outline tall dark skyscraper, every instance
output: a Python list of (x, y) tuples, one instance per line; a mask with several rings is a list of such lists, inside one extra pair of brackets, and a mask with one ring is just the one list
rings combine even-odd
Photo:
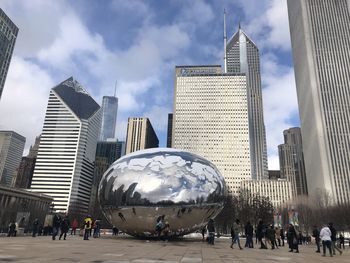
[(18, 188), (26, 188), (24, 189), (30, 188), (35, 166), (37, 156), (40, 142), (40, 136), (36, 137), (34, 145), (30, 147), (30, 149), (28, 155), (22, 158), (17, 174), (16, 178), (15, 187)]
[(0, 100), (2, 95), (2, 94), (11, 59), (15, 44), (18, 32), (18, 28), (10, 19), (0, 7)]
[(225, 53), (224, 58), (225, 68), (225, 72), (230, 73), (245, 73), (247, 80), (247, 89), (248, 103), (250, 148), (252, 179), (267, 179), (268, 177), (267, 152), (266, 147), (266, 136), (264, 123), (260, 68), (260, 60), (259, 49), (255, 44), (240, 27), (236, 33), (226, 42), (226, 23), (224, 20), (224, 43)]
[(170, 148), (172, 147), (172, 137), (173, 121), (173, 115), (174, 114), (170, 113), (168, 115), (168, 119), (167, 136), (167, 147)]
[(115, 138), (116, 124), (117, 117), (118, 103), (118, 98), (114, 96), (105, 96), (103, 97), (102, 106), (102, 117), (101, 130), (99, 138), (99, 141), (106, 141), (106, 140), (111, 138)]
[(350, 100), (350, 0), (288, 0), (288, 10), (296, 84), (303, 142), (303, 147), (308, 189), (308, 194), (326, 190), (330, 195), (334, 203), (350, 203)]
[(301, 131), (299, 127), (295, 127), (284, 131), (283, 133), (284, 137), (284, 143), (278, 146), (279, 153), (280, 165), (281, 178), (286, 179), (291, 182), (292, 188), (292, 192), (293, 196), (300, 195), (308, 195), (307, 186), (305, 168), (302, 142)]
[(121, 141), (99, 141), (97, 144), (95, 161), (95, 165), (93, 181), (91, 192), (90, 206), (89, 210), (92, 216), (96, 218), (102, 219), (103, 217), (97, 198), (98, 194), (98, 187), (102, 177), (105, 172), (113, 162), (120, 158), (121, 156), (125, 155), (125, 142)]

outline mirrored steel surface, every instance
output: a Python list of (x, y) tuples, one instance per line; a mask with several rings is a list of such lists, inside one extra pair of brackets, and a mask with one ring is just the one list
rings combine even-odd
[(113, 163), (103, 176), (99, 188), (99, 200), (101, 207), (110, 223), (116, 226), (121, 230), (131, 235), (138, 236), (157, 236), (156, 225), (160, 217), (164, 216), (164, 222), (169, 224), (169, 236), (178, 236), (193, 232), (205, 225), (210, 218), (214, 218), (221, 210), (226, 193), (226, 188), (224, 179), (218, 170), (212, 163), (197, 155), (186, 152), (168, 148), (156, 148), (136, 152), (125, 156)]

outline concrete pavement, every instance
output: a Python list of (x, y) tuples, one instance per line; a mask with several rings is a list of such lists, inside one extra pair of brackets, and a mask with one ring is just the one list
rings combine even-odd
[(301, 246), (299, 254), (289, 252), (286, 246), (279, 249), (272, 250), (248, 249), (239, 250), (236, 245), (233, 250), (230, 247), (230, 239), (226, 238), (217, 238), (214, 246), (210, 246), (206, 243), (201, 241), (200, 237), (196, 238), (185, 238), (178, 240), (166, 242), (160, 241), (139, 240), (128, 236), (120, 236), (116, 237), (108, 236), (104, 236), (96, 239), (92, 238), (88, 241), (83, 241), (81, 236), (68, 236), (66, 240), (58, 240), (52, 241), (50, 236), (33, 238), (28, 236), (26, 237), (0, 237), (0, 262), (80, 262), (103, 263), (173, 263), (177, 262), (186, 263), (208, 262), (206, 263), (227, 262), (240, 262), (249, 263), (258, 262), (262, 263), (281, 262), (289, 262), (304, 263), (315, 262), (319, 263), (326, 262), (350, 262), (350, 250), (345, 249), (343, 256), (337, 255), (332, 258), (328, 257), (323, 257), (315, 251), (314, 245)]

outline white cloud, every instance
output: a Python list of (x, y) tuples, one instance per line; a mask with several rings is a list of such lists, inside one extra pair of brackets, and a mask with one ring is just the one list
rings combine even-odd
[(293, 68), (280, 65), (273, 56), (267, 55), (262, 58), (264, 62), (262, 75), (263, 87), (264, 116), (266, 128), (268, 153), (269, 159), (269, 169), (275, 169), (279, 168), (277, 153), (278, 149), (277, 146), (283, 143), (283, 130), (295, 126), (294, 122), (298, 117), (298, 110)]
[(28, 151), (29, 146), (33, 144), (35, 137), (41, 133), (45, 113), (49, 94), (49, 90), (53, 87), (53, 82), (50, 76), (44, 71), (36, 65), (19, 57), (14, 56), (12, 59), (5, 86), (0, 103), (0, 129), (12, 130), (26, 137), (26, 148)]

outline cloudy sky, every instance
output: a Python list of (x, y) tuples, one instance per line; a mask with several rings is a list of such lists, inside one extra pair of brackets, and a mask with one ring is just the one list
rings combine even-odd
[(86, 88), (100, 105), (103, 95), (113, 95), (116, 80), (118, 80), (117, 93), (119, 101), (117, 136), (120, 140), (125, 140), (127, 117), (149, 117), (159, 137), (161, 146), (166, 146), (167, 113), (172, 112), (174, 73), (174, 65), (223, 64), (223, 8), (227, 10), (227, 25), (229, 38), (237, 30), (239, 20), (243, 29), (260, 48), (262, 75), (264, 111), (270, 169), (279, 169), (277, 145), (283, 142), (282, 130), (294, 126), (299, 126), (299, 122), (286, 4), (286, 0), (115, 0), (77, 0), (73, 1), (57, 0), (0, 0), (0, 6), (20, 29), (4, 90), (0, 103), (0, 129), (13, 130), (27, 137), (26, 150), (33, 143), (35, 138), (41, 131), (50, 89), (72, 75)]

